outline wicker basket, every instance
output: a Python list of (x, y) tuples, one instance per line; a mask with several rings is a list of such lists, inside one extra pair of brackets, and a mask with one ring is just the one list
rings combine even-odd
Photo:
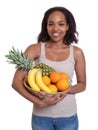
[(24, 79), (23, 85), (24, 83), (24, 86), (29, 92), (38, 97), (41, 99), (45, 98), (46, 97), (58, 97), (63, 95), (63, 94), (68, 92), (70, 88), (70, 85), (69, 88), (65, 91), (54, 93), (49, 93), (41, 91), (36, 91), (32, 90), (32, 88), (27, 84), (25, 80)]

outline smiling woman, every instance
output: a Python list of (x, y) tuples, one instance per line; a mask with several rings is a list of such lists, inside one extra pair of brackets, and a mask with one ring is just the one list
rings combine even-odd
[[(55, 68), (55, 71), (62, 73), (67, 73), (68, 77), (68, 79), (58, 79), (61, 77), (56, 72), (56, 76), (52, 76), (51, 80), (52, 84), (53, 83), (52, 87), (54, 87), (54, 83), (56, 88), (57, 87), (59, 91), (65, 90), (65, 85), (67, 89), (68, 85), (69, 87), (69, 80), (70, 82), (70, 86), (71, 86), (66, 93), (63, 93), (57, 97), (55, 96), (51, 97), (46, 97), (42, 99), (34, 95), (31, 95), (24, 87), (23, 83), (24, 79), (27, 74), (28, 73), (23, 70), (17, 69), (14, 75), (12, 83), (12, 87), (25, 98), (31, 102), (33, 103), (32, 125), (32, 130), (44, 130), (49, 129), (53, 130), (64, 129), (78, 130), (78, 123), (77, 106), (76, 101), (75, 94), (79, 93), (85, 90), (86, 84), (86, 75), (85, 58), (82, 50), (74, 45), (71, 44), (76, 43), (78, 43), (78, 37), (76, 27), (76, 23), (73, 15), (69, 10), (64, 7), (60, 7), (56, 6), (49, 9), (45, 12), (42, 22), (42, 26), (41, 31), (38, 36), (38, 42), (34, 44), (29, 45), (25, 50), (24, 55), (28, 56), (28, 58), (36, 64), (44, 63), (52, 68)], [(42, 90), (44, 85), (39, 84), (39, 80), (42, 81), (42, 76), (41, 71), (35, 75), (37, 76), (36, 81)], [(73, 76), (75, 70), (76, 78), (76, 84), (74, 85), (71, 83)], [(40, 117), (43, 123), (39, 123)], [(51, 90), (46, 85), (45, 85), (47, 89)], [(67, 126), (66, 119), (69, 123)], [(38, 75), (38, 74), (40, 74), (40, 79)], [(33, 82), (32, 87), (32, 89), (34, 84)], [(51, 75), (52, 71), (50, 74), (50, 78), (51, 76)], [(52, 80), (55, 79), (55, 82)], [(47, 125), (46, 122), (46, 118), (47, 120)], [(55, 117), (55, 121), (54, 123), (54, 119)], [(51, 123), (50, 121), (51, 118)]]

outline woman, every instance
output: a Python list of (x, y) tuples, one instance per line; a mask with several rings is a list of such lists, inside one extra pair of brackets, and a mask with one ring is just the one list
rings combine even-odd
[(86, 75), (85, 58), (82, 50), (74, 45), (71, 44), (74, 43), (78, 43), (78, 39), (77, 38), (78, 34), (76, 30), (76, 25), (75, 20), (71, 12), (65, 8), (63, 7), (55, 7), (48, 9), (45, 13), (42, 22), (42, 26), (41, 31), (38, 37), (38, 43), (33, 44), (26, 48), (25, 55), (27, 55), (30, 59), (35, 60), (36, 63), (44, 63), (54, 68), (59, 72), (66, 72), (69, 76), (69, 78), (72, 82), (72, 78), (75, 70), (77, 83), (76, 84), (71, 86), (70, 90), (65, 94), (58, 98), (45, 98), (42, 100), (37, 97), (32, 95), (27, 91), (25, 89), (23, 85), (23, 80), (26, 74), (26, 72), (22, 70), (16, 70), (13, 80), (12, 87), (25, 98), (33, 103), (32, 125), (32, 130), (78, 130), (78, 122), (77, 107), (76, 103), (75, 94), (79, 93), (85, 90), (86, 86)]

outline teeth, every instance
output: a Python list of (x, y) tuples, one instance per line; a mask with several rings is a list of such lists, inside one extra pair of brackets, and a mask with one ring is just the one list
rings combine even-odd
[(58, 36), (60, 34), (58, 33), (53, 33), (53, 35)]

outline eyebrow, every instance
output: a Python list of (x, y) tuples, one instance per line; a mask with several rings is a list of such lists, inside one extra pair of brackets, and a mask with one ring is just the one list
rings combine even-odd
[[(61, 22), (65, 23), (67, 21), (59, 21), (57, 22)], [(47, 21), (50, 22), (55, 23), (52, 21)]]

